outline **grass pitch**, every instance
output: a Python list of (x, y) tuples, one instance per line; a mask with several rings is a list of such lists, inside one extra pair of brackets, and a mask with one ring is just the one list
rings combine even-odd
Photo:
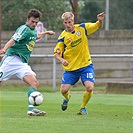
[(68, 108), (65, 112), (61, 110), (61, 105), (63, 98), (59, 92), (41, 92), (44, 96), (44, 103), (36, 108), (47, 111), (47, 115), (43, 117), (32, 116), (27, 116), (27, 92), (20, 89), (18, 91), (14, 90), (10, 91), (2, 89), (0, 92), (0, 133), (133, 133), (133, 122), (132, 115), (133, 117), (132, 108), (132, 95), (127, 95), (105, 94), (96, 94), (94, 93), (87, 107), (88, 115), (80, 115), (82, 116), (76, 115), (79, 109), (82, 99), (83, 92), (72, 92), (71, 97)]

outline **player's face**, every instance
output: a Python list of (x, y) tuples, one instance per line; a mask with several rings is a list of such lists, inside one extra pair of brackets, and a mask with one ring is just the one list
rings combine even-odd
[(63, 23), (65, 27), (68, 32), (72, 32), (74, 29), (74, 20), (72, 19), (66, 19), (62, 21), (64, 22)]
[(31, 18), (27, 18), (27, 21), (29, 28), (33, 30), (36, 26), (39, 21), (39, 18), (29, 17)]

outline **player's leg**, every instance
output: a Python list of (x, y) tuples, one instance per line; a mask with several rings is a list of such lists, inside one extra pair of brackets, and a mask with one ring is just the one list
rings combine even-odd
[[(31, 70), (30, 66), (25, 63), (22, 62), (20, 58), (20, 57), (13, 55), (15, 56), (9, 56), (5, 55), (2, 59), (1, 63), (0, 64), (0, 81), (5, 81), (12, 77), (14, 75), (18, 76), (19, 78), (24, 80), (25, 82), (31, 86), (31, 87), (28, 92), (28, 95), (34, 91), (38, 91), (36, 89), (38, 88), (39, 84), (35, 77), (36, 74)], [(31, 105), (30, 105), (29, 105), (29, 109), (34, 109), (35, 108)], [(26, 74), (30, 74), (30, 77), (24, 78)], [(37, 110), (36, 112), (38, 112)], [(31, 108), (30, 107), (31, 106)]]
[(83, 95), (83, 100), (81, 106), (81, 108), (85, 108), (85, 107), (89, 101), (92, 96), (93, 93), (94, 83), (89, 81), (87, 81), (83, 84), (85, 84), (85, 87), (86, 89)]
[(93, 94), (93, 91), (94, 83), (90, 82), (91, 81), (87, 81), (83, 84), (85, 84), (86, 90), (84, 91), (83, 98), (81, 105), (79, 114), (88, 114), (85, 107), (86, 107), (87, 104), (91, 98)]
[(69, 100), (70, 98), (70, 89), (71, 85), (69, 84), (62, 84), (60, 90), (61, 92), (64, 97), (63, 103), (62, 103), (61, 107), (64, 112), (66, 109), (67, 109)]
[(94, 82), (94, 72), (93, 65), (89, 65), (91, 66), (86, 67), (83, 74), (81, 75), (81, 79), (85, 87), (85, 90), (83, 95), (83, 99), (81, 105), (80, 112), (77, 114), (88, 114), (85, 107), (86, 107), (87, 104), (91, 98), (93, 94)]
[[(29, 97), (32, 92), (39, 91), (37, 90), (39, 86), (39, 83), (34, 75), (26, 75), (25, 77), (24, 75), (23, 81), (27, 83), (30, 87), (28, 90), (28, 99)], [(29, 100), (28, 102), (28, 110), (27, 114), (29, 115), (38, 116), (42, 116), (46, 115), (46, 112), (44, 111), (39, 110), (35, 109), (35, 107), (29, 103)]]
[[(37, 80), (34, 75), (26, 75), (25, 77), (24, 75), (23, 81), (29, 85), (30, 86), (28, 90), (28, 99), (30, 95), (33, 91), (34, 92), (37, 91), (39, 84)], [(30, 105), (29, 101), (27, 102), (29, 103), (28, 110), (30, 110), (34, 109), (34, 106), (32, 105)]]
[[(28, 90), (28, 99), (29, 97), (29, 96), (32, 92), (37, 91), (38, 87), (39, 87), (39, 83), (36, 78), (36, 74), (32, 71), (31, 67), (26, 63), (23, 63), (20, 58), (21, 57), (15, 56), (14, 57), (15, 62), (12, 62), (15, 64), (13, 64), (16, 69), (15, 74), (15, 75), (29, 85), (30, 87)], [(29, 100), (28, 103), (28, 112), (26, 112), (30, 115), (33, 115), (42, 116), (46, 114), (44, 111), (39, 110), (35, 109), (35, 107), (29, 103)]]
[(79, 79), (79, 76), (75, 76), (75, 72), (71, 72), (65, 71), (62, 77), (62, 81), (61, 88), (60, 90), (62, 94), (64, 97), (63, 103), (62, 103), (61, 107), (64, 112), (66, 109), (67, 109), (69, 100), (70, 100), (70, 90), (71, 86), (75, 84)]

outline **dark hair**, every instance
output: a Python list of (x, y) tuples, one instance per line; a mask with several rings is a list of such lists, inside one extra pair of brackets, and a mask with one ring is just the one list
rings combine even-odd
[(42, 14), (39, 10), (35, 9), (30, 9), (28, 13), (27, 18), (31, 18), (32, 17), (41, 19), (42, 15)]

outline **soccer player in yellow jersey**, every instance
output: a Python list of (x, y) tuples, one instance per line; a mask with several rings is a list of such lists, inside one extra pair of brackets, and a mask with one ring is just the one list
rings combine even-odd
[(97, 15), (97, 19), (99, 19), (94, 23), (88, 23), (74, 24), (74, 16), (72, 12), (66, 12), (62, 14), (62, 20), (65, 27), (65, 30), (59, 35), (57, 44), (54, 49), (54, 54), (55, 58), (61, 62), (62, 64), (63, 69), (65, 70), (63, 75), (62, 78), (62, 82), (60, 90), (64, 98), (63, 102), (61, 106), (63, 111), (67, 110), (69, 100), (70, 98), (70, 90), (71, 86), (78, 82), (79, 78), (81, 78), (81, 80), (84, 86), (85, 86), (85, 90), (83, 96), (83, 100), (81, 104), (80, 110), (77, 114), (81, 115), (84, 114), (88, 114), (85, 108), (91, 97), (93, 93), (94, 83), (94, 70), (93, 65), (90, 54), (88, 42), (88, 35), (89, 35), (95, 32), (103, 26), (103, 22), (105, 14), (103, 12)]

